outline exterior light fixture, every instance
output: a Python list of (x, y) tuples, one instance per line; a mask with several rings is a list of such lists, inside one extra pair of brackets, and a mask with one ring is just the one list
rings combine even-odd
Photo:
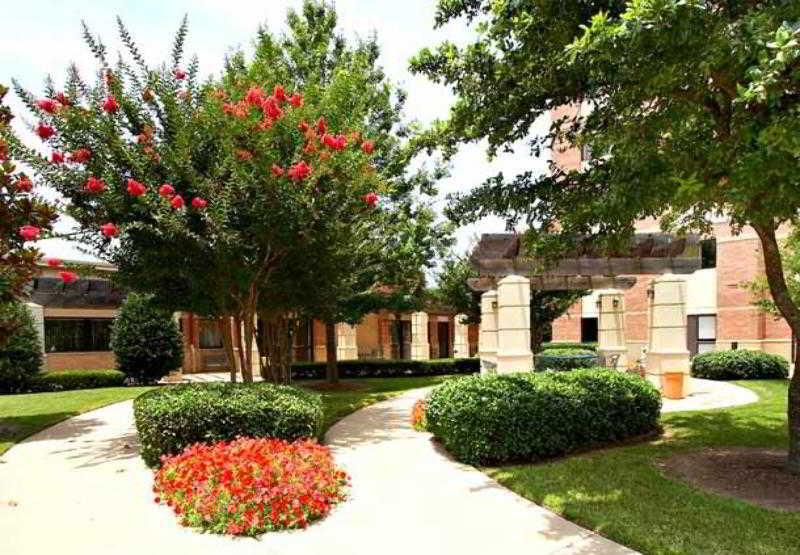
[(613, 306), (614, 308), (618, 308), (620, 304), (620, 302), (618, 298), (614, 298), (612, 301)]

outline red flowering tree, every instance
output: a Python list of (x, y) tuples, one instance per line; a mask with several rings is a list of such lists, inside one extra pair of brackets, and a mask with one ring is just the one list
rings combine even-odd
[[(186, 21), (177, 34), (171, 60), (158, 68), (148, 67), (121, 21), (120, 35), (130, 54), (130, 61), (121, 60), (113, 67), (107, 62), (105, 46), (86, 29), (84, 36), (99, 63), (98, 80), (91, 86), (71, 66), (63, 92), (49, 87), (39, 97), (17, 87), (18, 94), (40, 121), (36, 132), (59, 156), (44, 157), (16, 142), (19, 155), (70, 201), (68, 209), (80, 225), (80, 236), (119, 267), (119, 280), (136, 289), (155, 293), (170, 307), (233, 320), (244, 332), (233, 336), (229, 325), (222, 325), (228, 356), (246, 380), (252, 379), (256, 313), (274, 289), (272, 275), (292, 271), (285, 266), (321, 237), (335, 238), (329, 229), (366, 228), (379, 211), (374, 207), (379, 193), (392, 191), (386, 179), (371, 165), (377, 139), (363, 131), (372, 98), (364, 98), (365, 92), (376, 90), (370, 72), (336, 71), (322, 82), (293, 75), (290, 60), (269, 70), (261, 63), (247, 64), (241, 55), (229, 59), (223, 81), (198, 84), (196, 59), (184, 70), (181, 64)], [(257, 61), (274, 43), (262, 41), (256, 54)]]
[(8, 91), (6, 87), (0, 85), (0, 308), (0, 346), (4, 345), (18, 322), (4, 317), (6, 305), (24, 296), (26, 286), (36, 274), (37, 266), (41, 254), (33, 242), (49, 233), (57, 216), (56, 208), (35, 193), (33, 180), (26, 173), (18, 171), (12, 160), (9, 146), (13, 136), (10, 123), (13, 116), (8, 108), (3, 105), (3, 100)]

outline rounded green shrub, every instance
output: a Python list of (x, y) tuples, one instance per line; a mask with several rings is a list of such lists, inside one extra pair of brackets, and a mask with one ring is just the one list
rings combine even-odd
[(43, 372), (32, 378), (29, 385), (29, 390), (35, 392), (65, 391), (72, 390), (114, 387), (120, 387), (125, 385), (125, 374), (116, 370), (70, 370), (66, 371)]
[(717, 380), (757, 379), (773, 379), (788, 378), (788, 361), (783, 357), (758, 351), (744, 350), (728, 350), (704, 353), (695, 356), (692, 362), (691, 373), (693, 377)]
[(0, 304), (0, 319), (3, 329), (11, 330), (10, 334), (0, 345), (0, 393), (14, 393), (24, 391), (28, 388), (31, 379), (39, 373), (42, 365), (42, 351), (41, 340), (35, 326), (32, 315), (26, 306), (20, 302), (12, 302)]
[(115, 354), (118, 370), (139, 383), (152, 383), (181, 366), (183, 357), (182, 340), (180, 332), (170, 312), (161, 309), (156, 306), (152, 297), (147, 295), (129, 294), (112, 326), (111, 337), (111, 347)]
[(544, 350), (535, 356), (535, 368), (537, 371), (554, 370), (560, 371), (581, 368), (586, 368), (597, 367), (600, 363), (600, 358), (597, 352), (588, 349), (569, 347), (552, 347)]
[(658, 431), (661, 399), (658, 391), (645, 380), (637, 376), (601, 368), (594, 368), (562, 373), (554, 372), (462, 377), (449, 380), (432, 391), (426, 399), (425, 410), (427, 428), (457, 460), (470, 464), (490, 464), (530, 461), (563, 455), (578, 450), (652, 433)]
[(142, 457), (149, 466), (158, 465), (161, 456), (177, 454), (189, 445), (200, 442), (206, 443), (233, 439), (241, 436), (278, 438), (290, 441), (300, 438), (320, 436), (323, 422), (323, 408), (320, 396), (293, 387), (264, 383), (209, 383), (165, 386), (149, 392), (134, 401), (134, 415), (141, 446)]

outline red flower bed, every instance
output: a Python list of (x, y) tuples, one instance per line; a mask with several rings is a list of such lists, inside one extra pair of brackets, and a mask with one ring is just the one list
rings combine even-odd
[(333, 506), (345, 499), (349, 477), (342, 471), (337, 469), (328, 448), (310, 440), (301, 440), (291, 443), (282, 440), (241, 438), (228, 442), (192, 445), (178, 455), (162, 458), (162, 467), (156, 472), (154, 490), (156, 502), (167, 503), (180, 518), (183, 525), (201, 528), (216, 533), (253, 536), (268, 531), (306, 527), (310, 523), (327, 515)]
[(413, 406), (411, 416), (411, 421), (412, 427), (416, 430), (421, 431), (425, 431), (425, 403), (423, 399), (419, 399)]

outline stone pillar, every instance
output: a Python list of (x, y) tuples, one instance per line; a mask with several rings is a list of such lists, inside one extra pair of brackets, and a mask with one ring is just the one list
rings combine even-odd
[(33, 320), (35, 329), (36, 329), (39, 341), (40, 349), (43, 355), (42, 360), (43, 369), (47, 368), (46, 358), (47, 354), (45, 348), (44, 313), (44, 307), (38, 304), (31, 302), (27, 302), (26, 304)]
[(411, 360), (430, 360), (430, 347), (428, 339), (428, 313), (420, 311), (411, 314)]
[(340, 323), (336, 325), (337, 339), (337, 360), (354, 360), (358, 359), (357, 330), (355, 325), (351, 325), (344, 323)]
[(480, 360), (481, 374), (485, 374), (496, 373), (497, 367), (497, 291), (489, 291), (482, 294), (481, 299), (481, 321), (479, 329), (479, 344), (478, 353)]
[(181, 369), (181, 373), (193, 373), (198, 371), (198, 363), (199, 351), (195, 347), (195, 338), (199, 339), (199, 335), (197, 329), (198, 322), (192, 313), (183, 312), (180, 316), (182, 324), (183, 356), (183, 363)]
[(530, 294), (530, 282), (528, 278), (516, 275), (509, 275), (498, 282), (497, 297), (497, 373), (504, 373), (533, 371), (533, 357), (530, 345), (531, 341)]
[(624, 297), (622, 292), (617, 290), (612, 290), (598, 294), (598, 350), (607, 362), (617, 355), (616, 368), (622, 370), (627, 368), (627, 349), (625, 337), (624, 310)]
[(663, 374), (677, 372), (683, 374), (683, 390), (686, 395), (689, 391), (690, 354), (687, 348), (686, 293), (686, 281), (684, 277), (671, 274), (666, 274), (653, 280), (651, 287), (648, 291), (649, 299), (649, 341), (646, 359), (646, 371), (648, 380), (660, 389), (662, 388)]
[(467, 316), (463, 314), (458, 314), (453, 318), (454, 331), (453, 354), (454, 358), (458, 359), (469, 358), (469, 349), (468, 326), (464, 321), (466, 320)]

